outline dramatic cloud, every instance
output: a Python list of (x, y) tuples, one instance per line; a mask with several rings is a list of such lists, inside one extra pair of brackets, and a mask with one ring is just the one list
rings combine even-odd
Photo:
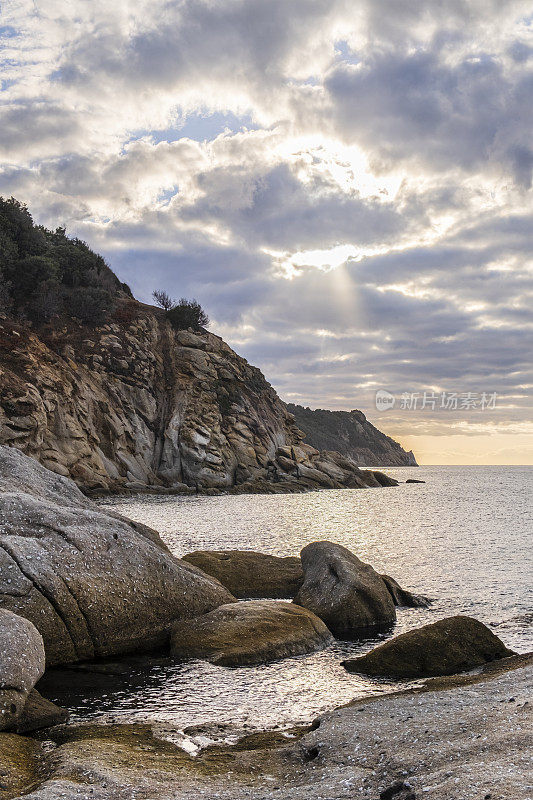
[[(66, 226), (101, 252), (141, 299), (148, 300), (154, 287), (201, 299), (213, 321), (213, 328), (262, 369), (284, 398), (314, 406), (364, 409), (375, 422), (432, 458), (454, 458), (451, 432), (459, 442), (456, 460), (480, 450), (489, 461), (495, 426), (506, 441), (495, 446), (493, 458), (531, 460), (533, 323), (531, 313), (533, 43), (531, 5), (520, 0), (451, 0), (447, 3), (416, 0), (142, 0), (130, 1), (14, 0), (2, 7), (0, 110), (0, 193), (26, 201), (39, 223)], [(373, 402), (378, 388), (423, 397), (423, 392), (498, 392), (496, 409), (400, 408), (379, 414)]]

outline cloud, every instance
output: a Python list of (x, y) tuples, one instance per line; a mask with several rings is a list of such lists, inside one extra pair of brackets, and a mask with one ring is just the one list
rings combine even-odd
[[(530, 140), (533, 79), (530, 7), (520, 0), (451, 0), (447, 3), (412, 0), (221, 0), (149, 0), (83, 3), (79, 0), (16, 0), (3, 8), (4, 26), (0, 31), (3, 77), (0, 98), (0, 193), (26, 200), (39, 223), (66, 226), (101, 252), (142, 300), (149, 300), (153, 288), (165, 288), (174, 296), (196, 296), (205, 305), (217, 331), (260, 367), (285, 397), (313, 405), (372, 410), (376, 388), (421, 392), (435, 386), (451, 391), (498, 391), (506, 403), (484, 416), (483, 426), (530, 424), (531, 420), (531, 254), (533, 153)], [(414, 413), (388, 424), (441, 434), (450, 422)], [(466, 414), (454, 422), (474, 425)]]

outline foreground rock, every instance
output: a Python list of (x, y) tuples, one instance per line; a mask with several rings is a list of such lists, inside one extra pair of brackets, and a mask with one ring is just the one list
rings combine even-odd
[[(488, 665), (480, 675), (431, 680), (418, 690), (368, 698), (322, 716), (310, 730), (259, 733), (242, 738), (236, 746), (208, 747), (193, 758), (171, 742), (163, 740), (156, 726), (95, 724), (65, 726), (48, 731), (46, 738), (57, 746), (44, 748), (32, 738), (0, 733), (0, 763), (2, 768), (0, 799), (22, 796), (28, 800), (127, 800), (131, 798), (193, 800), (203, 797), (221, 800), (273, 800), (344, 800), (355, 798), (375, 800), (401, 784), (419, 800), (482, 800), (488, 796), (495, 800), (530, 800), (530, 733), (533, 722), (529, 693), (533, 672), (532, 659), (522, 656)], [(406, 800), (406, 796), (392, 794), (393, 800)]]
[(477, 620), (466, 616), (454, 616), (400, 635), (388, 641), (361, 657), (344, 661), (343, 666), (349, 671), (375, 676), (384, 676), (409, 679), (424, 677), (453, 675), (514, 654), (487, 627)]
[(329, 629), (337, 636), (354, 636), (370, 628), (390, 624), (396, 619), (395, 604), (384, 580), (371, 566), (363, 562), (347, 549), (339, 545), (326, 541), (309, 544), (301, 552), (301, 556), (304, 573), (304, 581), (293, 602), (308, 609), (323, 620)]
[(13, 729), (24, 710), (29, 694), (45, 670), (45, 654), (43, 640), (35, 626), (27, 620), (9, 611), (0, 608), (0, 730)]
[(193, 566), (171, 556), (155, 532), (100, 509), (82, 495), (73, 482), (50, 471), (14, 448), (0, 447), (0, 605), (31, 621), (43, 637), (48, 666), (152, 648), (168, 641), (171, 625), (177, 619), (205, 613), (233, 599), (230, 593), (216, 581)]
[(183, 556), (183, 560), (189, 562), (215, 578), (237, 598), (293, 598), (303, 582), (303, 572), (300, 557), (278, 557), (262, 553), (250, 551), (228, 550), (230, 551), (196, 551)]
[(171, 640), (171, 654), (179, 659), (194, 658), (205, 659), (222, 666), (235, 666), (256, 664), (315, 651), (327, 646), (333, 639), (323, 622), (307, 610), (288, 603), (268, 601), (245, 601), (223, 606), (201, 617), (177, 623), (173, 630)]

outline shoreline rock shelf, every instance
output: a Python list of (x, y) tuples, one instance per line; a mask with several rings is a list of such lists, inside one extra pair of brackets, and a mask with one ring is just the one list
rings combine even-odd
[(364, 699), (323, 715), (311, 725), (284, 735), (277, 731), (260, 732), (240, 738), (236, 745), (208, 746), (193, 758), (176, 745), (163, 739), (157, 727), (149, 724), (78, 724), (57, 727), (46, 733), (52, 748), (45, 749), (38, 740), (11, 734), (0, 734), (0, 763), (2, 767), (0, 798), (35, 800), (129, 800), (133, 798), (192, 800), (202, 797), (224, 800), (271, 800), (278, 797), (288, 800), (344, 800), (349, 797), (376, 800), (393, 786), (409, 786), (417, 800), (472, 800), (489, 796), (495, 800), (530, 800), (530, 756), (531, 706), (528, 702), (533, 666), (533, 656), (512, 657), (490, 665), (479, 675), (430, 680), (419, 689)]

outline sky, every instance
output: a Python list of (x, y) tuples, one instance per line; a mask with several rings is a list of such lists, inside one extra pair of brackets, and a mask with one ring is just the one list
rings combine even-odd
[[(166, 289), (173, 297), (196, 297), (209, 313), (212, 329), (263, 371), (283, 399), (315, 408), (362, 409), (371, 421), (429, 464), (533, 464), (532, 171), (533, 47), (531, 3), (512, 0), (118, 0), (11, 0), (0, 3), (0, 194), (26, 202), (36, 221), (52, 228), (62, 224), (101, 253), (139, 299), (149, 302), (153, 289)], [(376, 391), (393, 395), (389, 405), (376, 407)]]

